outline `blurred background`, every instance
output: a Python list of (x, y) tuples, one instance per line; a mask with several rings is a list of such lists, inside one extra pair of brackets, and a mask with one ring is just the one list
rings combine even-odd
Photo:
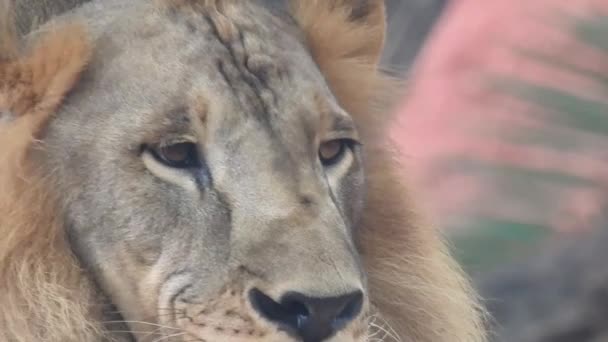
[(392, 135), (400, 147), (406, 168), (404, 176), (410, 179), (425, 211), (443, 231), (455, 254), (477, 285), (493, 318), (491, 322), (492, 341), (519, 342), (608, 342), (608, 257), (608, 85), (608, 0), (388, 0), (389, 34), (382, 64), (388, 72), (409, 80), (398, 107), (399, 118)]

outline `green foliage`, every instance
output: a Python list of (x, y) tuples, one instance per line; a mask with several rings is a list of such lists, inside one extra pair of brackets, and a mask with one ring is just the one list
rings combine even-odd
[(499, 83), (500, 87), (514, 96), (525, 101), (544, 108), (545, 112), (549, 114), (546, 119), (551, 121), (552, 125), (564, 126), (585, 132), (603, 135), (608, 135), (608, 103), (592, 99), (587, 98), (570, 90), (561, 89), (556, 87), (530, 83), (514, 79), (503, 78)]
[(491, 176), (495, 182), (504, 181), (506, 186), (513, 186), (521, 183), (522, 187), (528, 185), (535, 183), (543, 183), (554, 184), (564, 186), (587, 187), (595, 187), (600, 184), (591, 179), (579, 177), (555, 170), (541, 170), (528, 168), (507, 163), (496, 163), (488, 162), (472, 158), (462, 157), (455, 159), (449, 159), (444, 162), (442, 166), (443, 171), (448, 173), (452, 172), (465, 173), (477, 177)]
[[(507, 142), (551, 149), (555, 151), (567, 150), (585, 153), (585, 146), (578, 146), (579, 142), (565, 139), (562, 131), (553, 128), (560, 127), (599, 139), (608, 138), (608, 16), (597, 16), (590, 18), (575, 18), (566, 26), (573, 38), (583, 46), (596, 53), (605, 54), (604, 72), (592, 71), (589, 65), (581, 65), (574, 62), (567, 56), (555, 56), (533, 49), (516, 49), (516, 53), (560, 72), (565, 72), (596, 86), (594, 99), (586, 95), (584, 89), (577, 89), (565, 84), (542, 84), (525, 81), (516, 75), (499, 75), (492, 80), (496, 91), (529, 104), (531, 109), (529, 114), (546, 124), (539, 127), (506, 127), (504, 137)], [(473, 224), (467, 225), (469, 229), (455, 230), (465, 232), (452, 236), (455, 254), (468, 270), (474, 273), (490, 269), (502, 263), (511, 261), (534, 252), (539, 244), (550, 236), (552, 230), (548, 227), (521, 222), (516, 219), (505, 220), (494, 217), (481, 217), (473, 220)], [(507, 162), (499, 164), (479, 161), (473, 156), (467, 156), (459, 159), (447, 161), (444, 165), (446, 171), (463, 173), (476, 177), (492, 177), (496, 196), (510, 196), (526, 202), (531, 206), (540, 210), (552, 199), (547, 183), (553, 188), (586, 187), (601, 188), (606, 186), (590, 179), (575, 178), (567, 172), (568, 164), (562, 169), (542, 171), (511, 165)], [(600, 93), (599, 100), (597, 94), (598, 89)]]
[(608, 16), (600, 16), (602, 15), (587, 19), (578, 19), (575, 23), (575, 34), (577, 38), (588, 45), (589, 47), (602, 50), (608, 53)]
[(537, 245), (551, 235), (551, 229), (547, 227), (508, 220), (493, 218), (483, 217), (474, 219), (472, 224), (468, 224), (464, 233), (452, 235), (452, 249), (455, 256), (470, 274), (478, 273), (490, 270), (499, 265), (507, 262), (519, 260), (535, 252)]

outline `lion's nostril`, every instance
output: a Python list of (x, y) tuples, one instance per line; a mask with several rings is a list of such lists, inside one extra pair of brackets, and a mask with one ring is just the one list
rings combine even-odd
[[(249, 298), (252, 305), (255, 310), (262, 316), (270, 321), (283, 323), (291, 326), (292, 325), (298, 323), (295, 319), (296, 315), (290, 312), (289, 309), (280, 304), (259, 290), (254, 288), (250, 291)], [(294, 322), (287, 322), (285, 321), (287, 317), (294, 317)]]
[(279, 302), (276, 301), (257, 289), (253, 289), (250, 293), (250, 300), (254, 308), (261, 316), (278, 325), (284, 330), (301, 338), (304, 342), (321, 341), (328, 338), (351, 322), (360, 314), (363, 303), (363, 295), (361, 291), (335, 297), (311, 297), (295, 292), (290, 292), (283, 296)]
[(306, 321), (309, 317), (310, 313), (305, 305), (301, 302), (288, 300), (288, 301), (282, 300), (281, 304), (285, 309), (288, 316), (296, 318), (296, 324), (297, 328), (301, 327)]

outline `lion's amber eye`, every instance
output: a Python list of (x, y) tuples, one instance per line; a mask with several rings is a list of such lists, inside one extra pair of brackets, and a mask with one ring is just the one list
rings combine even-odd
[(170, 167), (177, 168), (192, 168), (200, 166), (200, 161), (198, 151), (196, 144), (188, 142), (179, 143), (158, 147), (153, 151), (157, 159), (164, 164)]
[(330, 166), (338, 162), (350, 146), (351, 141), (347, 139), (335, 139), (322, 143), (319, 148), (319, 158), (324, 166)]

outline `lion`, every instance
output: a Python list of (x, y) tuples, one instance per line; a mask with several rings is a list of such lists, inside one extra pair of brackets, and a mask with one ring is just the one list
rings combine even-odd
[[(53, 1), (31, 1), (25, 20), (8, 0), (1, 0), (0, 13), (0, 340), (13, 342), (130, 341), (304, 341), (345, 341), (485, 342), (483, 309), (469, 282), (450, 255), (438, 231), (419, 219), (403, 180), (403, 173), (387, 135), (392, 122), (389, 108), (396, 83), (381, 72), (378, 63), (384, 40), (385, 12), (382, 0), (94, 0), (72, 5), (72, 9), (53, 12)], [(30, 22), (34, 12), (45, 19), (25, 36), (12, 22)]]

